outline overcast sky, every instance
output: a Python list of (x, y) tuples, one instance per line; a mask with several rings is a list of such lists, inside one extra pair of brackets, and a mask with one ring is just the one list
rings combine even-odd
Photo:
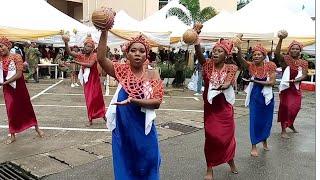
[[(283, 1), (287, 4), (289, 9), (295, 12), (297, 12), (301, 11), (303, 4), (305, 8), (304, 10), (312, 17), (315, 17), (315, 0), (280, 0), (278, 1)], [(237, 0), (238, 2), (241, 0)], [(252, 0), (250, 1), (254, 1), (256, 0)], [(269, 0), (264, 0), (267, 1)], [(243, 0), (245, 1), (247, 0)]]

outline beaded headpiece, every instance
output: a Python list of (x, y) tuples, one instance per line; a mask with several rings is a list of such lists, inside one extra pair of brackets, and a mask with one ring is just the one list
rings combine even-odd
[(224, 49), (228, 55), (230, 55), (232, 51), (233, 47), (233, 42), (229, 40), (221, 39), (219, 39), (219, 40), (215, 45), (213, 48), (218, 47), (220, 47)]
[(132, 44), (136, 43), (140, 43), (144, 45), (146, 50), (146, 55), (148, 55), (150, 48), (149, 42), (145, 39), (143, 35), (139, 35), (133, 38), (127, 43), (125, 43), (122, 47), (123, 51), (124, 49), (126, 53), (128, 53), (130, 48), (132, 45)]
[(256, 51), (259, 51), (265, 55), (266, 57), (267, 53), (267, 50), (260, 44), (258, 44), (254, 46), (252, 50), (254, 51), (252, 52)]
[(91, 37), (89, 36), (85, 38), (87, 39), (84, 40), (84, 45), (89, 44), (90, 44), (94, 47), (92, 48), (95, 48), (95, 43)]
[(5, 45), (6, 46), (10, 49), (12, 47), (12, 43), (5, 37), (0, 37), (0, 43)]
[(301, 52), (303, 48), (303, 44), (299, 42), (294, 40), (294, 41), (291, 42), (288, 48), (288, 51), (291, 51), (289, 50), (293, 47), (291, 46), (298, 45), (299, 47)]

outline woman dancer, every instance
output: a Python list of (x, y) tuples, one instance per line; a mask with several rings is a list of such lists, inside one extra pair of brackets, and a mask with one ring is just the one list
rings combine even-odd
[(88, 122), (87, 126), (91, 126), (94, 119), (102, 118), (106, 121), (105, 114), (106, 111), (101, 87), (100, 78), (97, 67), (97, 55), (93, 52), (95, 48), (94, 42), (89, 36), (85, 39), (83, 53), (78, 53), (71, 51), (68, 45), (69, 39), (67, 36), (63, 36), (63, 40), (65, 43), (65, 48), (67, 53), (73, 56), (76, 60), (71, 62), (81, 65), (79, 76), (80, 82), (84, 87), (84, 92), (87, 108), (88, 118), (89, 122)]
[[(234, 161), (236, 145), (235, 134), (234, 111), (233, 106), (235, 99), (235, 94), (232, 85), (235, 80), (235, 74), (238, 68), (232, 64), (225, 64), (225, 62), (231, 54), (233, 43), (230, 41), (221, 39), (214, 45), (212, 58), (206, 60), (201, 50), (199, 39), (198, 39), (195, 46), (196, 56), (203, 68), (203, 76), (205, 89), (203, 94), (204, 104), (204, 115), (205, 137), (205, 146), (204, 148), (207, 165), (207, 171), (205, 177), (206, 180), (213, 180), (213, 167), (217, 166), (224, 163), (228, 163), (232, 173), (238, 174)], [(200, 32), (196, 26), (195, 29), (196, 31)]]
[(7, 112), (9, 128), (10, 137), (5, 141), (5, 144), (9, 144), (13, 143), (17, 139), (15, 134), (23, 131), (33, 126), (40, 137), (44, 137), (44, 133), (39, 129), (36, 117), (31, 103), (30, 98), (25, 82), (22, 71), (23, 69), (23, 62), (22, 57), (18, 54), (14, 54), (8, 53), (11, 47), (11, 43), (6, 37), (1, 37), (0, 40), (0, 86), (3, 86), (3, 91)]
[(289, 45), (288, 50), (288, 55), (284, 55), (284, 56), (280, 54), (282, 42), (287, 35), (287, 31), (281, 31), (278, 33), (279, 41), (276, 48), (275, 55), (275, 59), (281, 66), (284, 71), (283, 76), (281, 82), (279, 86), (280, 95), (280, 102), (278, 114), (278, 122), (282, 122), (281, 123), (282, 130), (281, 135), (282, 138), (289, 138), (285, 128), (290, 128), (294, 133), (298, 132), (293, 125), (296, 117), (298, 113), (301, 108), (301, 103), (302, 97), (300, 89), (300, 85), (301, 81), (307, 77), (308, 63), (307, 61), (300, 59), (300, 54), (303, 48), (302, 44), (296, 41), (294, 41)]
[(276, 67), (275, 63), (271, 62), (265, 62), (267, 50), (259, 44), (253, 48), (253, 52), (252, 56), (253, 62), (249, 62), (245, 60), (242, 56), (241, 48), (242, 47), (238, 46), (238, 51), (237, 58), (238, 60), (244, 68), (248, 69), (252, 78), (250, 79), (242, 79), (250, 83), (246, 90), (247, 94), (245, 105), (248, 106), (249, 104), (250, 118), (250, 137), (252, 146), (251, 153), (252, 156), (257, 157), (258, 155), (256, 144), (263, 142), (263, 146), (264, 150), (268, 150), (267, 139), (270, 135), (270, 131), (272, 126), (273, 115), (274, 109), (274, 98), (272, 90), (272, 87), (275, 83), (275, 75)]

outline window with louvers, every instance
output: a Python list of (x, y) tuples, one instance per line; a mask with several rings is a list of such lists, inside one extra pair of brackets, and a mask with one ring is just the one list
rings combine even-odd
[(168, 4), (168, 0), (159, 0), (159, 10), (163, 8), (161, 7), (163, 7)]

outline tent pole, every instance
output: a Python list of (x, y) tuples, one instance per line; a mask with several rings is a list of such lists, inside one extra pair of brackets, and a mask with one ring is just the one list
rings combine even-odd
[[(169, 61), (170, 55), (170, 49), (171, 49), (169, 44), (169, 48), (168, 52), (169, 52), (167, 56), (167, 62), (168, 72), (169, 70), (169, 65), (170, 59)], [(168, 75), (168, 80), (166, 84), (166, 88), (167, 87), (169, 86), (169, 82), (170, 78)]]

